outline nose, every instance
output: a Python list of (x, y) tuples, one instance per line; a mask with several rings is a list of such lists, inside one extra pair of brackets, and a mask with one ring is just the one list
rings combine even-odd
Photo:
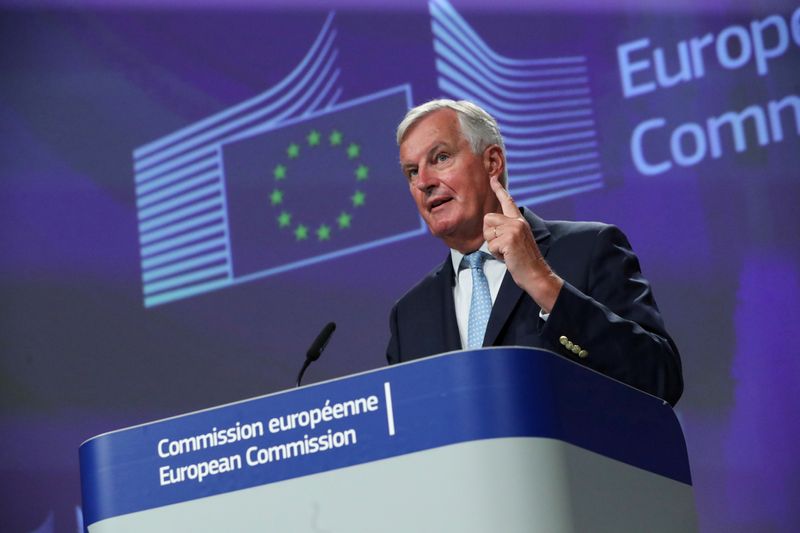
[(417, 175), (414, 180), (414, 186), (419, 190), (423, 192), (428, 193), (435, 188), (438, 182), (435, 172), (425, 168), (420, 167), (417, 171)]

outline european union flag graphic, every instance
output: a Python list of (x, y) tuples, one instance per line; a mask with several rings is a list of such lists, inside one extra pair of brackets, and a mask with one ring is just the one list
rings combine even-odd
[(281, 112), (265, 121), (262, 101), (247, 102), (246, 114), (236, 107), (134, 151), (144, 299), (147, 308), (357, 252), (424, 233), (424, 226), (414, 210), (397, 199), (408, 197), (407, 184), (398, 167), (393, 130), (411, 103), (410, 86), (401, 86), (347, 102), (296, 110), (290, 117)]
[(329, 14), (305, 56), (280, 82), (257, 95), (135, 149), (133, 155), (144, 305), (150, 307), (219, 289), (411, 237), (424, 232), (424, 226), (412, 209), (399, 209), (397, 198), (407, 196), (407, 186), (399, 171), (393, 130), (411, 103), (410, 87), (405, 85), (342, 103), (333, 13)]
[(397, 200), (408, 195), (407, 184), (399, 170), (393, 131), (408, 105), (407, 91), (398, 89), (336, 107), (334, 111), (325, 112), (250, 134), (245, 138), (224, 144), (222, 148), (233, 272), (235, 278), (289, 269), (389, 242), (408, 232), (418, 233), (421, 227), (419, 218), (411, 208)]

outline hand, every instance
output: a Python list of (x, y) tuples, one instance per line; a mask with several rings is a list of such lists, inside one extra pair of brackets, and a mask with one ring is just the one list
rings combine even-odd
[(490, 184), (497, 197), (503, 213), (489, 213), (484, 216), (483, 235), (488, 244), (490, 252), (497, 258), (504, 261), (515, 283), (529, 294), (546, 314), (552, 310), (564, 281), (554, 273), (544, 259), (535, 241), (530, 226), (523, 217), (507, 190), (501, 185), (496, 177), (492, 177)]

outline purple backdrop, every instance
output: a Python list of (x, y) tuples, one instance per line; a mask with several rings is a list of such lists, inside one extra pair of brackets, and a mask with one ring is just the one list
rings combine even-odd
[[(446, 249), (420, 229), (390, 143), (404, 106), (442, 95), (472, 98), (493, 107), (510, 142), (511, 193), (546, 218), (597, 220), (618, 224), (628, 233), (683, 357), (686, 391), (677, 408), (689, 448), (702, 531), (795, 531), (800, 525), (800, 463), (792, 445), (800, 435), (800, 357), (792, 336), (800, 317), (800, 209), (800, 8), (789, 2), (683, 2), (669, 9), (625, 2), (549, 2), (536, 7), (508, 1), (491, 10), (479, 2), (416, 1), (374, 10), (366, 2), (342, 1), (335, 12), (314, 3), (157, 2), (143, 3), (5, 2), (0, 13), (0, 263), (2, 299), (0, 310), (0, 530), (75, 531), (80, 513), (77, 449), (82, 440), (112, 429), (290, 387), (305, 349), (324, 323), (334, 319), (340, 325), (325, 355), (307, 373), (309, 383), (383, 365), (390, 305), (444, 257)], [(330, 136), (338, 128), (343, 135), (341, 151)], [(298, 143), (303, 158), (283, 151)]]

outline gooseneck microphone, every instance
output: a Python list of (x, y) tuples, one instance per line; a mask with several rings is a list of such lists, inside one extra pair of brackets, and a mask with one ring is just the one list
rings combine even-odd
[(318, 359), (327, 345), (336, 327), (335, 322), (330, 322), (323, 327), (323, 328), (310, 346), (306, 354), (306, 358), (298, 375), (296, 386), (299, 387), (303, 376), (310, 363)]

